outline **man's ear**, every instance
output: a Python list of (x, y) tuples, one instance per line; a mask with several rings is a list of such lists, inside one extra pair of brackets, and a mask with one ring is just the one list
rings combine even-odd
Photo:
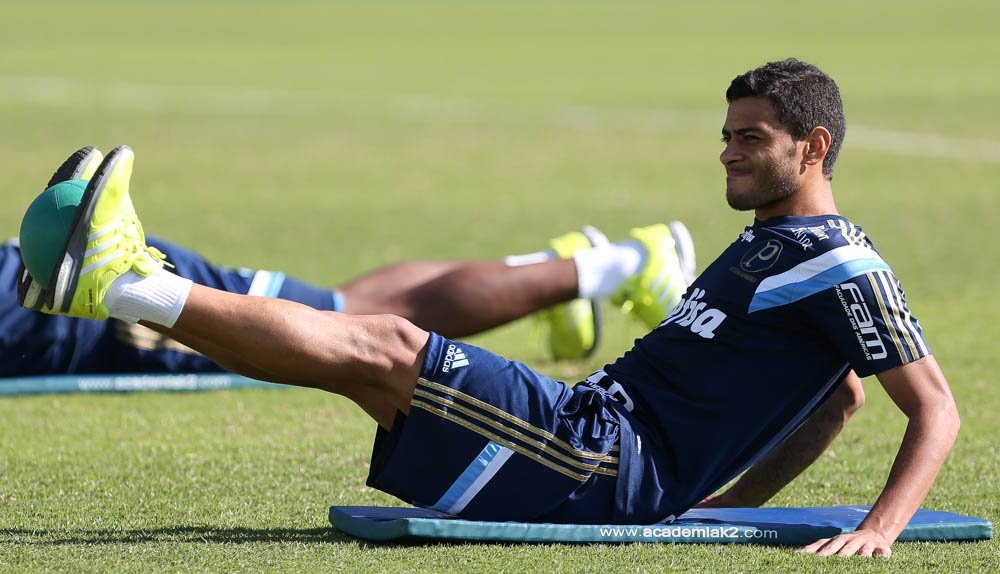
[(811, 130), (804, 140), (806, 144), (803, 153), (803, 157), (802, 164), (807, 165), (823, 164), (822, 163), (829, 150), (832, 143), (832, 136), (826, 128), (821, 126), (817, 126)]

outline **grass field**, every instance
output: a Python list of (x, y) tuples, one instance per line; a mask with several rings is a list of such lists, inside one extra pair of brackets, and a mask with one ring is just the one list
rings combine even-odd
[[(280, 269), (309, 281), (331, 285), (378, 265), (411, 258), (482, 258), (538, 250), (553, 235), (589, 222), (620, 238), (630, 226), (676, 218), (685, 220), (695, 236), (703, 268), (749, 221), (723, 204), (718, 137), (725, 110), (723, 92), (732, 76), (766, 61), (794, 55), (818, 64), (840, 82), (848, 114), (848, 135), (834, 182), (840, 211), (867, 229), (896, 272), (952, 385), (964, 420), (961, 436), (925, 506), (1000, 519), (998, 304), (998, 182), (1000, 178), (1000, 45), (993, 36), (1000, 9), (985, 1), (929, 2), (749, 3), (720, 1), (695, 3), (571, 2), (217, 2), (0, 3), (0, 168), (4, 178), (0, 233), (13, 237), (24, 209), (57, 162), (76, 146), (130, 144), (137, 153), (133, 192), (147, 231), (196, 247), (220, 263)], [(313, 391), (245, 391), (185, 395), (43, 396), (0, 400), (0, 571), (478, 571), (678, 571), (995, 572), (1000, 570), (999, 544), (896, 544), (892, 560), (816, 559), (782, 548), (682, 546), (369, 546), (328, 528), (328, 505), (396, 502), (364, 486), (373, 425), (346, 401)], [(873, 380), (865, 381), (869, 401), (822, 460), (771, 502), (775, 505), (869, 504), (880, 490), (906, 422)], [(473, 340), (572, 381), (623, 351), (642, 330), (613, 314), (601, 354), (588, 363), (546, 363), (526, 321)]]

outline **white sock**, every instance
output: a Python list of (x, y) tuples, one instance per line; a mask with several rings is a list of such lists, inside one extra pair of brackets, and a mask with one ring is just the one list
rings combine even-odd
[(590, 299), (607, 297), (613, 294), (627, 278), (639, 271), (645, 263), (646, 250), (637, 240), (626, 240), (621, 242), (578, 251), (573, 256), (576, 264), (578, 279), (578, 297)]
[(144, 320), (172, 328), (177, 320), (191, 290), (192, 281), (178, 276), (164, 269), (158, 269), (150, 276), (142, 276), (133, 271), (129, 271), (114, 281), (105, 296), (105, 303), (112, 318), (132, 323)]
[(556, 257), (555, 253), (551, 251), (542, 251), (544, 252), (528, 253), (530, 254), (508, 256), (504, 260), (505, 265), (512, 267), (541, 263), (547, 261)]

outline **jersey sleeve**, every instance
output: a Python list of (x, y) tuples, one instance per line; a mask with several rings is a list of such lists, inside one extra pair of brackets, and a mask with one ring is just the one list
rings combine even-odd
[(903, 365), (931, 354), (918, 321), (909, 310), (902, 287), (890, 269), (872, 271), (844, 280), (801, 302), (806, 312), (845, 357), (858, 376), (864, 377)]

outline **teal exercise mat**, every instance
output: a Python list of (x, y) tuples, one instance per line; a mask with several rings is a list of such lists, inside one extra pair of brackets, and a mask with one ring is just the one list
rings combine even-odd
[[(789, 508), (738, 508), (692, 509), (672, 523), (648, 525), (596, 525), (472, 521), (454, 518), (431, 510), (410, 508), (349, 506), (330, 507), (329, 518), (332, 525), (345, 533), (371, 541), (405, 541), (412, 540), (557, 543), (742, 543), (773, 545), (805, 545), (822, 538), (853, 531), (868, 513), (870, 506), (844, 506)], [(920, 509), (899, 537), (899, 541), (971, 541), (992, 539), (992, 524), (989, 520), (947, 512)]]
[(166, 374), (69, 375), (8, 378), (0, 378), (0, 396), (43, 394), (86, 393), (113, 393), (150, 391), (167, 392), (185, 392), (253, 388), (292, 388), (285, 385), (265, 382), (229, 373), (174, 373)]

